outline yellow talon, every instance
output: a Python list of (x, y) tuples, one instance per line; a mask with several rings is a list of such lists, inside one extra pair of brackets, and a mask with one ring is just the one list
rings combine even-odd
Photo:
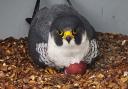
[(58, 72), (54, 69), (56, 68), (48, 67), (43, 71), (47, 74), (56, 74)]

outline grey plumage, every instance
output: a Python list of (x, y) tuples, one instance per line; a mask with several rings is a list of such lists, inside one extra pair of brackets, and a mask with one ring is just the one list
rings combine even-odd
[[(45, 7), (39, 10), (33, 19), (32, 23), (31, 24), (28, 37), (29, 49), (30, 54), (33, 59), (34, 62), (41, 67), (45, 67), (46, 65), (51, 66), (59, 66), (55, 64), (53, 60), (52, 62), (48, 56), (48, 52), (47, 54), (48, 47), (47, 49), (49, 35), (51, 28), (51, 26), (53, 22), (57, 17), (61, 16), (70, 15), (74, 15), (78, 17), (83, 23), (86, 31), (88, 40), (89, 40), (90, 44), (95, 43), (95, 46), (90, 45), (90, 50), (93, 49), (93, 48), (96, 50), (90, 51), (87, 55), (86, 53), (85, 60), (86, 58), (88, 63), (90, 63), (94, 57), (95, 58), (98, 54), (98, 50), (97, 45), (95, 38), (95, 31), (94, 29), (86, 19), (78, 13), (75, 9), (70, 6), (66, 5), (55, 5), (50, 8)], [(95, 53), (94, 54), (94, 55), (91, 54)], [(91, 57), (89, 56), (90, 54), (91, 56)]]

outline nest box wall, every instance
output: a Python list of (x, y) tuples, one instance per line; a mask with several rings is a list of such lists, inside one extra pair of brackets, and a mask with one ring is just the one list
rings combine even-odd
[(36, 0), (0, 0), (0, 39), (4, 39), (8, 37), (12, 36), (16, 38), (18, 38), (22, 37), (27, 36), (28, 31), (29, 27), (28, 23), (25, 20), (26, 17), (31, 17), (31, 14), (32, 16), (34, 5), (35, 7)]
[[(73, 6), (84, 16), (85, 16), (97, 31), (106, 32), (113, 32), (117, 33), (128, 34), (128, 14), (127, 9), (128, 11), (128, 4), (127, 6), (128, 0), (72, 0)], [(2, 39), (12, 36), (16, 38), (27, 36), (28, 31), (29, 29), (29, 25), (25, 22), (25, 18), (27, 17), (31, 17), (33, 12), (34, 7), (36, 2), (36, 0), (0, 0), (0, 39)], [(40, 8), (41, 7), (49, 5), (47, 6), (49, 6), (56, 3), (65, 3), (65, 0), (41, 0)]]

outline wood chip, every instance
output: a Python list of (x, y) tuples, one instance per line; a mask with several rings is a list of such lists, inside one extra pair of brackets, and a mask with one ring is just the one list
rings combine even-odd
[(50, 68), (48, 67), (45, 69), (39, 69), (35, 66), (30, 57), (28, 51), (28, 47), (27, 38), (23, 38), (17, 39), (10, 37), (4, 40), (0, 40), (0, 88), (3, 89), (128, 89), (128, 36), (119, 34), (105, 33), (97, 33), (97, 37), (99, 45), (99, 49), (101, 54), (100, 56), (96, 58), (95, 65), (93, 65), (93, 68), (88, 68), (85, 74), (83, 75), (66, 75), (62, 72), (55, 71), (54, 68)]

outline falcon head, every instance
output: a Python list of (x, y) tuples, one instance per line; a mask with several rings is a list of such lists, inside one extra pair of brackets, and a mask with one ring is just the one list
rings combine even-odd
[(84, 36), (82, 35), (86, 35), (83, 33), (85, 33), (85, 29), (83, 23), (79, 18), (80, 17), (78, 17), (74, 15), (68, 15), (66, 16), (60, 16), (56, 18), (53, 22), (51, 26), (50, 34), (51, 36), (51, 40), (55, 40), (54, 41), (57, 46), (61, 46), (65, 45), (69, 46), (70, 45), (80, 45)]

